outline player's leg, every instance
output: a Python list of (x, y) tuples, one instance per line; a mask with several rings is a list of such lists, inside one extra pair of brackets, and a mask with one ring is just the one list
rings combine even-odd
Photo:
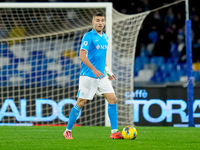
[(73, 107), (70, 113), (69, 119), (65, 132), (64, 131), (63, 136), (67, 139), (73, 139), (71, 135), (71, 131), (73, 126), (74, 125), (77, 118), (80, 112), (87, 101), (87, 100), (79, 98), (78, 99), (76, 105)]
[(73, 126), (74, 125), (77, 118), (80, 112), (87, 101), (87, 100), (79, 98), (78, 99), (76, 105), (73, 107), (70, 113), (69, 119), (67, 127), (67, 129), (71, 131)]
[[(77, 102), (75, 106), (72, 109), (70, 113), (68, 124), (64, 133), (63, 134), (66, 139), (72, 139), (71, 134), (72, 128), (75, 123), (76, 120), (80, 112), (87, 101), (88, 100), (92, 100), (96, 92), (97, 88), (97, 81), (96, 79), (84, 76), (81, 76), (79, 82), (79, 91), (77, 95)], [(70, 136), (69, 138), (67, 137)]]
[(103, 95), (108, 102), (108, 115), (110, 119), (111, 127), (111, 131), (112, 133), (118, 131), (117, 128), (118, 119), (117, 106), (117, 99), (114, 93), (104, 93)]
[(110, 119), (111, 127), (111, 134), (110, 138), (115, 139), (122, 139), (122, 135), (118, 130), (117, 126), (118, 122), (117, 104), (117, 99), (114, 93), (105, 93), (103, 94), (105, 98), (108, 102), (108, 115)]
[(113, 88), (110, 82), (106, 76), (105, 78), (101, 80), (98, 91), (98, 94), (102, 94), (108, 102), (108, 115), (110, 119), (111, 127), (111, 138), (117, 139), (121, 139), (122, 138), (122, 134), (119, 132), (118, 131), (117, 125), (118, 123), (117, 103), (117, 99), (114, 92)]

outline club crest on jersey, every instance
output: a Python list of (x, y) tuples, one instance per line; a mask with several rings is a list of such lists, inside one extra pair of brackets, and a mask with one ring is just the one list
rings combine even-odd
[(84, 41), (84, 44), (85, 46), (88, 45), (88, 41)]
[(97, 45), (96, 48), (97, 50), (102, 49), (107, 49), (107, 45)]

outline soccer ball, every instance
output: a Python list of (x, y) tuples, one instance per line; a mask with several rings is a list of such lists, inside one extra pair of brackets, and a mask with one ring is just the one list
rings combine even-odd
[(123, 129), (122, 133), (123, 137), (123, 139), (129, 140), (127, 139), (134, 140), (137, 136), (137, 131), (135, 127), (131, 126), (125, 126)]

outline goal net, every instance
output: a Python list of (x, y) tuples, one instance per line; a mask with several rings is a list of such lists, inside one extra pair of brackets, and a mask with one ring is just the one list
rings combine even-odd
[[(16, 3), (6, 7), (0, 6), (0, 125), (7, 125), (17, 124), (24, 125), (49, 125), (56, 124), (63, 125), (67, 124), (70, 111), (73, 106), (76, 102), (80, 69), (79, 50), (82, 38), (85, 33), (92, 29), (92, 17), (93, 13), (98, 11), (106, 13), (106, 8), (89, 8), (89, 2), (87, 8), (80, 8), (81, 4), (76, 8), (71, 8), (65, 3), (66, 7), (55, 8), (54, 3), (46, 4), (52, 7), (32, 7), (33, 3), (27, 4), (27, 7), (14, 7)], [(144, 19), (149, 12), (133, 15), (125, 15), (120, 13), (113, 9), (112, 14), (112, 28), (106, 30), (112, 30), (112, 54), (109, 60), (112, 60), (112, 70), (118, 79), (112, 82), (118, 101), (118, 124), (121, 125), (133, 124), (133, 113), (132, 106), (124, 104), (126, 92), (133, 92), (133, 71), (135, 50), (138, 32)], [(96, 96), (92, 101), (88, 101), (79, 115), (75, 124), (97, 126), (104, 126), (106, 123), (106, 104), (103, 97)]]

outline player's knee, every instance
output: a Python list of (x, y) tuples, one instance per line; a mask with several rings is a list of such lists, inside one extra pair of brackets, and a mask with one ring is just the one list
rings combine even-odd
[(116, 97), (112, 97), (110, 100), (110, 104), (113, 104), (117, 103), (117, 98)]
[(77, 102), (77, 104), (76, 105), (81, 108), (83, 108), (83, 107), (87, 101), (87, 100), (82, 99), (78, 99)]

